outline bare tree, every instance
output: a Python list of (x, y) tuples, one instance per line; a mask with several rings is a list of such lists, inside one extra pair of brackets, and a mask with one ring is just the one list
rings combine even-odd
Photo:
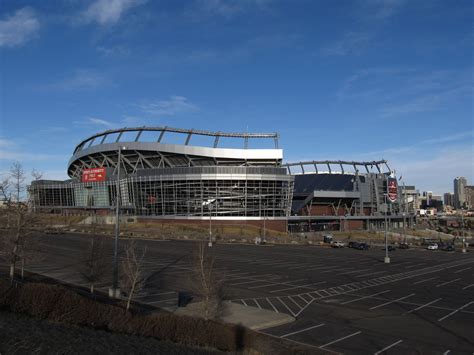
[(208, 248), (205, 243), (199, 243), (194, 256), (194, 277), (191, 284), (194, 294), (197, 295), (201, 302), (203, 315), (205, 319), (211, 319), (219, 317), (222, 311), (222, 301), (224, 294), (224, 276), (216, 270), (215, 263), (214, 248)]
[(7, 261), (10, 266), (10, 277), (13, 281), (17, 262), (22, 260), (22, 276), (23, 274), (25, 259), (33, 253), (33, 233), (32, 228), (35, 221), (35, 215), (29, 210), (27, 204), (22, 199), (22, 195), (26, 189), (25, 181), (26, 177), (23, 168), (19, 162), (14, 162), (10, 170), (10, 179), (5, 186), (2, 182), (1, 192), (6, 204), (2, 218), (4, 227), (1, 231), (1, 240), (2, 248), (5, 252)]
[(130, 240), (125, 247), (125, 255), (122, 264), (122, 285), (127, 294), (127, 302), (126, 309), (128, 310), (133, 299), (136, 293), (139, 292), (146, 282), (144, 270), (145, 265), (144, 261), (146, 253), (146, 246), (140, 248), (137, 244), (135, 240)]
[(102, 280), (107, 272), (107, 261), (105, 257), (105, 249), (103, 241), (98, 236), (94, 235), (91, 238), (89, 247), (85, 253), (83, 260), (83, 270), (80, 275), (90, 284), (90, 292), (94, 293), (95, 288), (96, 284)]
[(39, 171), (38, 171), (35, 169), (33, 169), (31, 173), (32, 179), (34, 181), (38, 181), (42, 179), (43, 177), (43, 173)]

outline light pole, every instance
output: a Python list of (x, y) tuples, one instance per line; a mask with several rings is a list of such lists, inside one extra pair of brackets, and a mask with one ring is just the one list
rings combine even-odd
[(462, 234), (462, 253), (466, 253), (467, 249), (466, 251), (465, 233), (464, 221), (463, 214), (463, 210), (461, 207), (461, 216)]
[(384, 263), (390, 263), (390, 258), (388, 254), (388, 245), (387, 226), (387, 212), (388, 208), (387, 199), (387, 194), (384, 194), (385, 210), (385, 218), (384, 225), (385, 229), (384, 233), (385, 237), (385, 254)]
[(207, 206), (209, 210), (209, 239), (208, 246), (211, 247), (212, 247), (213, 243), (212, 242), (212, 203), (213, 203), (217, 200), (215, 199), (209, 199), (206, 201), (202, 202), (203, 207), (204, 206)]
[(120, 220), (119, 222), (120, 215), (121, 193), (120, 194), (121, 164), (121, 153), (122, 149), (126, 149), (126, 147), (119, 147), (118, 152), (117, 170), (116, 191), (116, 197), (115, 201), (116, 205), (115, 216), (115, 229), (114, 248), (113, 271), (113, 282), (112, 287), (109, 291), (109, 297), (114, 298), (120, 298), (120, 290), (118, 284), (118, 248), (120, 229)]

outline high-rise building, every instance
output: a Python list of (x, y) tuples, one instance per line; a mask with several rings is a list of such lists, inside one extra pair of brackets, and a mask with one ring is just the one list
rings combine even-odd
[(454, 180), (454, 207), (458, 209), (463, 207), (464, 204), (466, 200), (465, 197), (465, 186), (467, 185), (467, 181), (465, 177), (456, 177)]
[(465, 186), (464, 190), (465, 194), (465, 203), (467, 208), (472, 209), (474, 208), (474, 185), (467, 185), (469, 186)]
[(449, 206), (454, 207), (454, 194), (452, 193), (444, 193), (444, 204), (445, 206)]

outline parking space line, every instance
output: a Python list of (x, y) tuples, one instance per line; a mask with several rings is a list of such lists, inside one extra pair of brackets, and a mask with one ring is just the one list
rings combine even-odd
[(474, 284), (470, 284), (470, 285), (463, 287), (462, 290), (464, 290), (470, 288), (474, 286)]
[(322, 323), (315, 326), (310, 327), (297, 331), (286, 334), (281, 336), (281, 338), (289, 337), (289, 336), (293, 335), (314, 329), (325, 325), (326, 324)]
[(241, 299), (243, 300), (241, 300), (244, 306), (248, 306), (248, 304), (244, 301), (246, 300)]
[(362, 331), (358, 331), (358, 332), (353, 333), (344, 337), (342, 337), (333, 341), (318, 347), (322, 349), (328, 346), (341, 341), (354, 336), (359, 334), (363, 332)]
[(452, 350), (448, 350), (444, 352), (443, 355), (448, 355), (451, 351)]
[(301, 309), (303, 307), (301, 306), (290, 296), (288, 296), (288, 300), (289, 299), (299, 308), (297, 309)]
[(341, 303), (341, 305), (343, 305), (355, 302), (360, 300), (369, 298), (382, 294), (392, 291), (390, 290), (384, 290), (386, 291), (379, 292), (371, 295), (360, 297), (359, 298), (348, 301)]
[(297, 295), (296, 297), (298, 297), (303, 300), (304, 303), (305, 301), (305, 305), (306, 304), (310, 303), (304, 299), (301, 295)]
[(269, 298), (266, 298), (267, 302), (269, 303), (276, 313), (280, 313), (279, 312), (275, 306), (273, 304)]
[(345, 272), (338, 275), (347, 275), (349, 274), (361, 272), (371, 270), (371, 268), (366, 268), (368, 269), (354, 270), (356, 271)]
[[(248, 289), (254, 289), (261, 288), (269, 286), (272, 286), (276, 284), (279, 285), (285, 285), (294, 286), (290, 284), (292, 283), (286, 283), (282, 282), (283, 283), (275, 282), (268, 282), (264, 280), (260, 280), (270, 285), (262, 285), (249, 287)], [(301, 279), (297, 280), (291, 281), (293, 283), (294, 282), (298, 282), (306, 280), (307, 279)]]
[(426, 307), (437, 302), (441, 300), (443, 298), (439, 298), (435, 300), (420, 306), (416, 308), (406, 312), (405, 314), (411, 313)]
[(386, 302), (382, 304), (369, 308), (371, 310), (373, 310), (384, 306), (390, 304), (394, 303), (399, 301), (410, 297), (415, 295), (415, 293), (412, 293), (412, 294), (399, 298), (395, 300), (392, 300), (388, 302)]
[(461, 280), (461, 278), (459, 278), (457, 279), (451, 280), (443, 283), (441, 284), (436, 285), (437, 288), (451, 283)]
[(465, 268), (454, 272), (455, 273), (459, 273), (463, 271), (471, 269), (473, 267), (467, 267), (469, 268)]
[(257, 299), (253, 299), (255, 303), (259, 309), (262, 309), (261, 305), (258, 303)]
[(291, 315), (296, 316), (294, 312), (286, 305), (287, 304), (283, 302), (280, 297), (277, 297), (277, 301), (278, 299), (282, 305), (283, 304), (288, 311), (289, 311)]
[(385, 351), (397, 345), (402, 342), (402, 340), (398, 340), (398, 341), (378, 351), (373, 354), (376, 355), (377, 355), (384, 352)]
[(386, 273), (388, 271), (380, 271), (371, 273), (362, 275), (355, 276), (359, 278), (360, 277), (364, 277), (368, 276), (382, 273)]
[(281, 289), (269, 291), (271, 292), (269, 293), (273, 293), (285, 291), (295, 289), (302, 288), (306, 288), (311, 289), (313, 288), (308, 286), (313, 286), (325, 283), (328, 283), (325, 281), (320, 281), (322, 282), (313, 283), (297, 286)]
[(458, 312), (467, 307), (471, 304), (474, 303), (474, 301), (472, 301), (468, 303), (457, 309), (445, 316), (437, 320), (440, 322), (449, 317), (453, 315)]
[(439, 277), (434, 277), (430, 278), (423, 280), (412, 283), (414, 284), (418, 284), (430, 281), (431, 280), (437, 279)]

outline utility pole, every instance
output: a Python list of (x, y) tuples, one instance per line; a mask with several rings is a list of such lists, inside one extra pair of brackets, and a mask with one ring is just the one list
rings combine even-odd
[[(119, 147), (118, 152), (117, 170), (116, 191), (116, 197), (115, 201), (116, 205), (115, 216), (115, 232), (114, 247), (113, 270), (113, 282), (112, 287), (109, 291), (109, 297), (114, 298), (120, 298), (120, 290), (118, 286), (118, 247), (120, 231), (120, 220), (119, 222), (120, 215), (121, 195), (120, 190), (121, 168), (121, 155), (122, 147)], [(125, 147), (122, 148), (125, 149)]]
[(211, 208), (212, 203), (210, 203), (208, 204), (209, 212), (209, 239), (208, 246), (211, 247), (212, 247), (213, 243), (212, 242), (212, 206)]

